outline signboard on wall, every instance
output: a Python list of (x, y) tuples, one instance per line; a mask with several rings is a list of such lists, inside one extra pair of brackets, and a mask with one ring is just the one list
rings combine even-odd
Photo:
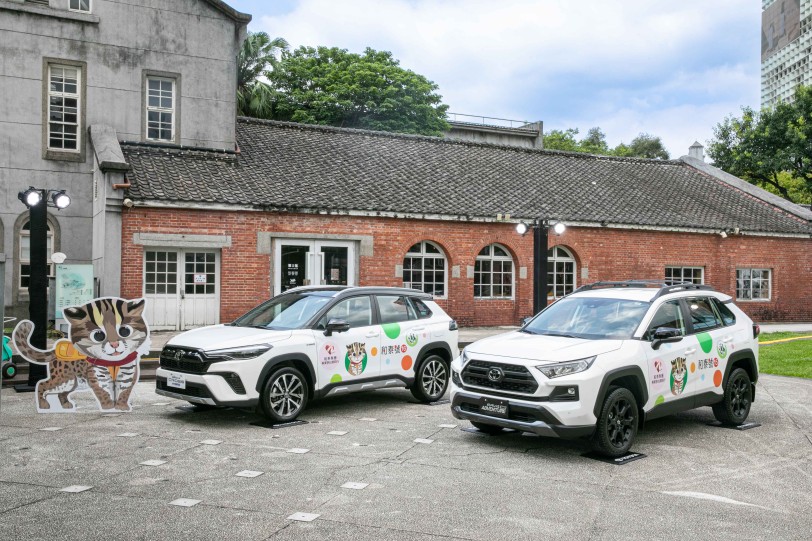
[(800, 0), (776, 0), (762, 12), (761, 51), (761, 61), (763, 62), (771, 56), (799, 37), (800, 33)]
[(61, 319), (64, 317), (62, 313), (63, 308), (85, 304), (94, 298), (93, 293), (93, 265), (89, 264), (70, 264), (72, 265), (58, 264), (56, 267), (55, 319)]

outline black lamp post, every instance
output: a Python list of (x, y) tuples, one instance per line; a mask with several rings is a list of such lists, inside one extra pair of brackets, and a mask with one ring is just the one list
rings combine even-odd
[[(29, 318), (35, 324), (30, 343), (35, 347), (44, 351), (47, 347), (48, 302), (47, 293), (48, 282), (47, 261), (47, 207), (50, 206), (59, 210), (66, 208), (70, 203), (70, 197), (62, 190), (40, 189), (29, 186), (29, 189), (18, 193), (18, 199), (29, 208), (30, 270), (29, 287)], [(28, 383), (15, 386), (17, 392), (33, 392), (38, 381), (47, 377), (47, 367), (29, 363)]]
[(546, 307), (547, 303), (548, 275), (547, 269), (548, 265), (548, 240), (549, 230), (551, 225), (555, 234), (560, 235), (565, 231), (566, 227), (563, 223), (559, 222), (553, 224), (549, 221), (540, 218), (534, 223), (530, 225), (523, 223), (516, 224), (516, 232), (523, 236), (530, 228), (534, 229), (534, 258), (533, 287), (533, 313), (534, 315)]

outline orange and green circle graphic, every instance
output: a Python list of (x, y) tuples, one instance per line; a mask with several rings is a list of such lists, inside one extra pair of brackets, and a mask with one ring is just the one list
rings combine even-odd
[(715, 386), (717, 387), (721, 387), (722, 383), (723, 376), (721, 371), (717, 369), (714, 373), (713, 380)]
[(340, 374), (335, 374), (331, 377), (330, 382), (333, 383), (338, 383), (342, 381), (342, 378)]
[(403, 370), (405, 371), (409, 370), (412, 366), (413, 362), (412, 358), (408, 355), (407, 355), (402, 358), (401, 365)]

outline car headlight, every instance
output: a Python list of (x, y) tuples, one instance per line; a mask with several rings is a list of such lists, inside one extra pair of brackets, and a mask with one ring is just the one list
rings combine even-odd
[(467, 363), (469, 359), (469, 356), (467, 352), (467, 349), (463, 349), (463, 350), (461, 354), (461, 368), (464, 368)]
[(537, 366), (536, 368), (544, 374), (549, 379), (560, 377), (582, 372), (588, 369), (594, 361), (597, 356), (592, 356), (592, 357), (570, 361), (559, 363)]
[(216, 350), (205, 352), (206, 359), (212, 362), (235, 360), (244, 360), (259, 357), (274, 347), (269, 344), (260, 344), (256, 345)]

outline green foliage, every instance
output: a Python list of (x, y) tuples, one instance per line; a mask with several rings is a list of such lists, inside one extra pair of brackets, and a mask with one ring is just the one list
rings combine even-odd
[(799, 340), (763, 346), (759, 348), (759, 368), (762, 373), (807, 378), (812, 378), (812, 340)]
[(780, 102), (772, 108), (757, 111), (743, 106), (741, 118), (727, 117), (714, 128), (714, 137), (709, 143), (708, 154), (716, 166), (734, 175), (767, 189), (791, 201), (798, 202), (809, 202), (812, 197), (812, 87), (799, 86), (796, 90), (793, 101), (788, 103)]
[(579, 129), (553, 130), (544, 136), (544, 148), (548, 149), (623, 157), (633, 157), (669, 160), (670, 157), (660, 138), (644, 133), (639, 134), (628, 146), (622, 143), (613, 149), (608, 146), (604, 132), (598, 127), (593, 127), (587, 133), (586, 137), (579, 141), (575, 138), (579, 134)]
[(448, 127), (445, 117), (448, 106), (441, 103), (441, 96), (436, 93), (438, 86), (424, 77), (401, 67), (391, 53), (367, 48), (363, 54), (350, 53), (345, 49), (320, 47), (301, 47), (292, 52), (284, 51), (278, 64), (266, 75), (276, 94), (271, 118), (288, 121), (427, 135), (441, 135)]
[(277, 55), (288, 48), (288, 43), (281, 37), (271, 39), (267, 33), (263, 32), (249, 33), (241, 47), (238, 59), (237, 72), (237, 110), (238, 115), (266, 118), (270, 116), (274, 100), (274, 92), (268, 84), (258, 78), (273, 69), (278, 61)]

